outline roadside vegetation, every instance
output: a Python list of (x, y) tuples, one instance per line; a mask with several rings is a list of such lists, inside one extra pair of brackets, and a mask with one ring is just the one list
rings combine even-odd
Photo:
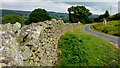
[(117, 48), (113, 45), (106, 41), (102, 39), (92, 35), (84, 32), (82, 31), (82, 27), (83, 25), (80, 26), (80, 27), (71, 31), (66, 33), (65, 35), (61, 36), (60, 40), (59, 41), (59, 49), (61, 52), (62, 53), (58, 56), (59, 58), (59, 60), (62, 60), (57, 64), (55, 65), (57, 66), (120, 66), (120, 56), (118, 55), (118, 51), (120, 51), (120, 49)]
[[(118, 51), (120, 51), (120, 49), (116, 48), (116, 47), (105, 40), (92, 35), (84, 32), (83, 30), (82, 32), (82, 27), (85, 25), (80, 25), (80, 27), (71, 31), (67, 32), (65, 35), (61, 36), (60, 40), (59, 41), (59, 49), (61, 52), (58, 59), (61, 60), (58, 64), (55, 65), (60, 66), (120, 66), (120, 55), (118, 55)], [(52, 18), (59, 17), (55, 19), (62, 19), (67, 22), (76, 23), (80, 21), (81, 23), (86, 24), (93, 23), (94, 21), (97, 22), (101, 22), (93, 25), (93, 28), (98, 31), (117, 36), (120, 36), (120, 33), (118, 33), (118, 29), (120, 29), (120, 24), (118, 21), (112, 21), (108, 22), (107, 25), (103, 25), (102, 22), (105, 17), (106, 20), (109, 16), (109, 12), (107, 11), (102, 15), (101, 15), (94, 19), (89, 17), (93, 14), (84, 6), (73, 6), (69, 8), (68, 9), (69, 14), (65, 14), (69, 16), (70, 17), (65, 16), (60, 14), (56, 16), (54, 15), (52, 15), (56, 17), (53, 17), (44, 9), (39, 8), (32, 11), (31, 14), (29, 11), (26, 15), (26, 12), (24, 17), (21, 16), (21, 14), (12, 14), (8, 11), (10, 14), (4, 13), (7, 14), (2, 17), (5, 18), (0, 20), (3, 20), (3, 24), (9, 23), (13, 24), (17, 22), (21, 23), (22, 25), (26, 25), (30, 24), (34, 22), (34, 23), (41, 22), (52, 19)], [(117, 28), (118, 26), (119, 28)], [(69, 21), (68, 19), (69, 18)], [(120, 22), (120, 19), (119, 21)]]
[(93, 24), (91, 28), (94, 30), (98, 31), (99, 32), (100, 32), (111, 35), (118, 36), (120, 37), (120, 20), (115, 20), (117, 21), (108, 21), (106, 25), (103, 24), (103, 22)]

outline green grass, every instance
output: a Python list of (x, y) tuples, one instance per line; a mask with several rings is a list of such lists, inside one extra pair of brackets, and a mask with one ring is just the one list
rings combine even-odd
[(97, 23), (96, 23), (93, 25), (92, 26), (93, 30), (95, 30), (99, 32), (100, 32), (111, 35), (118, 36), (120, 37), (120, 20), (116, 20), (118, 21), (108, 21), (106, 25), (103, 25), (103, 22)]
[(118, 51), (120, 51), (120, 49), (117, 48), (113, 45), (106, 41), (102, 39), (87, 33), (83, 32), (81, 29), (83, 25), (80, 26), (80, 27), (71, 31), (66, 33), (65, 35), (61, 36), (60, 40), (59, 41), (59, 50), (63, 53), (59, 55), (59, 60), (63, 60), (57, 64), (55, 65), (58, 66), (117, 66), (119, 65), (120, 67), (120, 59), (117, 58), (120, 58), (119, 54), (118, 56)]

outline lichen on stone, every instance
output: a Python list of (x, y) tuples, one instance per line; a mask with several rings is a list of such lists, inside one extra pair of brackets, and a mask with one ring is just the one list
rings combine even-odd
[[(14, 24), (4, 24), (2, 25), (0, 24), (0, 31), (2, 35), (1, 34), (2, 41), (2, 45), (0, 45), (0, 48), (2, 48), (2, 55), (0, 56), (5, 57), (9, 57), (11, 59), (9, 63), (11, 63), (11, 65), (20, 66), (54, 66), (55, 62), (59, 59), (57, 59), (57, 55), (58, 41), (61, 35), (62, 35), (66, 32), (73, 29), (78, 27), (80, 25), (75, 23), (71, 24), (64, 23), (62, 20), (58, 20), (54, 19), (50, 21), (39, 22), (37, 23), (33, 23), (29, 25), (22, 26), (18, 23)], [(1, 26), (2, 26), (4, 27), (1, 28)], [(13, 29), (12, 30), (12, 31), (9, 30)]]

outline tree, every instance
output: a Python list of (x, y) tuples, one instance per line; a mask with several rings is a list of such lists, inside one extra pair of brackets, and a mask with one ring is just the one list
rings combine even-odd
[(108, 18), (110, 16), (108, 11), (107, 10), (103, 16), (104, 18)]
[(87, 10), (85, 6), (73, 6), (69, 8), (68, 7), (69, 17), (69, 21), (72, 22), (76, 22), (80, 21), (84, 23), (89, 23), (84, 19), (90, 20), (88, 19), (91, 14), (92, 16), (92, 14), (88, 9)]
[(29, 18), (29, 22), (32, 23), (32, 22), (37, 23), (38, 22), (42, 22), (46, 20), (50, 20), (51, 18), (51, 17), (45, 9), (38, 8), (38, 9), (33, 10), (30, 14)]
[(7, 14), (6, 16), (5, 14), (3, 20), (4, 18), (3, 23), (4, 24), (9, 23), (13, 24), (17, 22), (21, 23), (22, 24), (23, 24), (23, 20), (21, 16), (16, 14)]
[(97, 22), (101, 22), (105, 17), (106, 19), (110, 16), (108, 11), (105, 12), (105, 13), (101, 15), (97, 18), (93, 19)]

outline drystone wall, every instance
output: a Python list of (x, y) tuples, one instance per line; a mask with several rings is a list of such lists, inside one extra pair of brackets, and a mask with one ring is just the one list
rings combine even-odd
[(61, 35), (62, 35), (66, 32), (75, 28), (79, 27), (80, 24), (78, 23), (71, 24), (67, 23), (65, 23), (61, 20), (57, 20), (53, 19), (52, 21), (47, 21), (35, 23), (21, 27), (20, 26), (22, 25), (18, 24), (5, 24), (0, 25), (0, 31), (1, 37), (0, 42), (1, 40), (0, 49), (0, 60), (2, 63), (0, 64), (4, 65), (13, 66), (11, 65), (20, 66), (54, 66), (55, 62), (58, 61), (57, 57), (58, 49), (57, 51), (58, 45), (58, 41)]

